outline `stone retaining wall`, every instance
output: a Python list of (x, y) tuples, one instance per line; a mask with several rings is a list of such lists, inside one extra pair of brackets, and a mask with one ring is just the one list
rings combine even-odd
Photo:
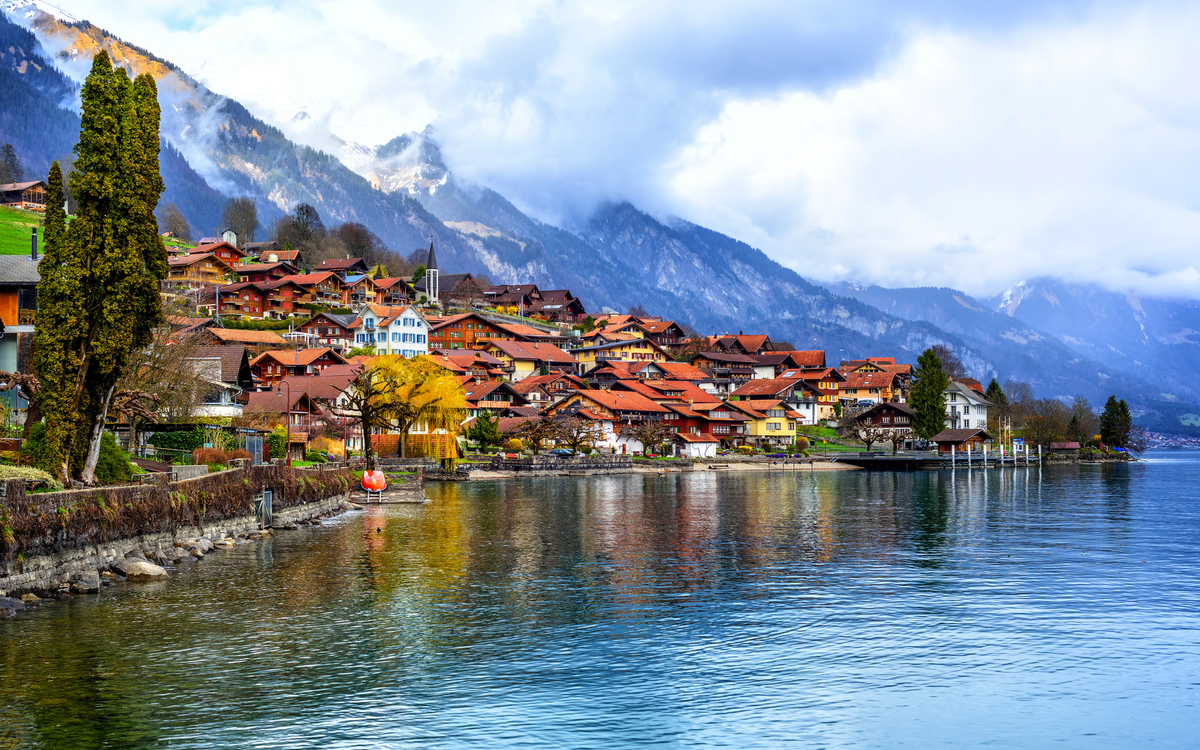
[(633, 472), (633, 456), (595, 456), (557, 457), (545, 455), (512, 459), (498, 456), (492, 460), (491, 471), (511, 472), (527, 476), (562, 475), (588, 475), (629, 473)]
[[(36, 557), (24, 561), (20, 571), (0, 577), (0, 596), (18, 596), (27, 592), (52, 591), (78, 580), (85, 574), (110, 567), (116, 560), (132, 552), (169, 548), (184, 540), (205, 538), (214, 541), (230, 536), (249, 533), (259, 528), (255, 515), (244, 515), (207, 524), (204, 529), (194, 526), (179, 527), (173, 532), (161, 532), (127, 538)], [(295, 524), (333, 511), (349, 499), (349, 493), (341, 493), (316, 502), (305, 503), (273, 512), (273, 526), (280, 527)]]

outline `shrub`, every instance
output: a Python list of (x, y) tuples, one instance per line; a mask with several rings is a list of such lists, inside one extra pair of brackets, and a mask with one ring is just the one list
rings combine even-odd
[(593, 451), (592, 446), (584, 445), (579, 447), (579, 452), (583, 455), (590, 455)]
[(286, 451), (287, 433), (284, 427), (278, 426), (273, 429), (266, 439), (270, 457), (273, 459), (286, 457)]
[(193, 451), (193, 458), (196, 464), (224, 464), (228, 459), (228, 454), (224, 451), (218, 448), (199, 448)]
[(24, 479), (32, 481), (42, 481), (47, 482), (53, 489), (61, 489), (61, 485), (49, 474), (43, 470), (28, 466), (16, 466), (0, 465), (0, 480), (17, 479)]
[(147, 441), (156, 448), (189, 452), (204, 446), (206, 438), (206, 431), (201, 426), (189, 431), (169, 432), (161, 432), (153, 433)]
[(208, 466), (209, 471), (214, 473), (226, 470), (226, 466), (220, 463), (214, 463), (209, 463)]
[(305, 460), (310, 462), (325, 463), (329, 460), (325, 454), (320, 452), (310, 450), (305, 453)]
[(810, 446), (809, 440), (805, 437), (799, 437), (796, 439), (795, 446), (799, 451), (807, 451)]
[(510, 452), (519, 452), (523, 450), (523, 444), (521, 440), (517, 438), (510, 438), (505, 444), (505, 449)]
[(238, 459), (242, 459), (249, 460), (253, 458), (252, 454), (244, 449), (239, 448), (227, 453), (227, 460)]
[(128, 483), (132, 475), (132, 467), (128, 456), (117, 443), (114, 435), (109, 432), (104, 432), (101, 439), (99, 457), (96, 468), (95, 475), (96, 483), (105, 485)]
[(747, 445), (741, 445), (737, 447), (738, 451), (745, 454), (749, 454), (754, 452), (754, 447)]

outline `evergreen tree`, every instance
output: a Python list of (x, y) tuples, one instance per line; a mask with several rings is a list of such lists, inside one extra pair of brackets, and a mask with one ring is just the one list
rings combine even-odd
[(920, 438), (928, 440), (943, 430), (945, 421), (945, 391), (950, 381), (942, 367), (942, 361), (933, 349), (928, 349), (920, 355), (917, 366), (913, 374), (913, 383), (909, 398), (909, 403), (915, 411), (913, 429)]
[(123, 69), (114, 69), (105, 51), (97, 54), (81, 93), (82, 115), (72, 186), (77, 205), (76, 216), (59, 241), (47, 243), (47, 257), (42, 261), (37, 349), (42, 390), (51, 390), (52, 412), (43, 407), (50, 425), (47, 442), (53, 470), (64, 480), (73, 475), (92, 485), (109, 403), (131, 350), (149, 345), (154, 327), (163, 323), (159, 282), (167, 273), (166, 251), (158, 237), (154, 209), (164, 188), (158, 169), (159, 111), (154, 80), (146, 74), (131, 82)]
[(24, 170), (16, 154), (14, 147), (10, 143), (6, 143), (3, 147), (2, 154), (2, 160), (0, 160), (0, 184), (4, 184), (20, 182), (24, 181)]
[(1008, 403), (1007, 398), (1000, 384), (993, 378), (987, 387), (986, 392), (986, 396), (995, 406), (1006, 406)]
[(1110, 396), (1100, 417), (1100, 433), (1102, 441), (1110, 447), (1127, 447), (1134, 428), (1132, 415), (1127, 403), (1123, 400), (1117, 400), (1115, 396)]

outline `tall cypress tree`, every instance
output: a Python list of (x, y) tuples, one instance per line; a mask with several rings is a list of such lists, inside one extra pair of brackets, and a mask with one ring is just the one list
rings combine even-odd
[(1120, 407), (1115, 395), (1111, 395), (1107, 400), (1099, 421), (1101, 438), (1102, 442), (1110, 446), (1119, 446), (1119, 440), (1117, 424), (1119, 420)]
[(44, 338), (49, 347), (57, 343), (61, 356), (44, 355), (45, 375), (39, 366), (42, 389), (53, 388), (54, 415), (46, 411), (50, 429), (48, 443), (54, 469), (64, 480), (75, 474), (91, 485), (109, 401), (132, 350), (147, 345), (162, 317), (158, 280), (166, 276), (167, 264), (153, 212), (163, 188), (158, 171), (159, 112), (153, 79), (146, 75), (131, 83), (124, 69), (114, 69), (105, 51), (97, 54), (82, 90), (81, 129), (72, 187), (78, 209), (58, 248), (48, 248), (41, 282), (50, 293)]
[(986, 396), (995, 406), (1007, 406), (1007, 398), (1002, 388), (994, 377), (986, 388)]
[(928, 440), (943, 430), (945, 422), (945, 391), (950, 381), (943, 369), (941, 360), (931, 347), (921, 354), (913, 374), (913, 385), (910, 392), (909, 401), (914, 411), (914, 419), (913, 430), (920, 438)]

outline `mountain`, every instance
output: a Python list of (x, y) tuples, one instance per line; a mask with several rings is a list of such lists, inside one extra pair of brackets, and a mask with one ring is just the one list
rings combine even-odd
[(1168, 400), (1182, 397), (1195, 398), (1200, 394), (1200, 302), (1139, 296), (1108, 291), (1093, 286), (1068, 283), (1046, 278), (1037, 278), (1018, 283), (1002, 294), (986, 300), (987, 305), (1009, 319), (1035, 320), (1040, 328), (1080, 354), (1149, 378), (1160, 384), (1160, 396)]
[[(164, 201), (176, 203), (201, 233), (217, 226), (225, 198), (241, 195), (256, 197), (264, 226), (300, 202), (313, 204), (328, 225), (356, 220), (374, 231), (392, 248), (405, 253), (435, 240), (444, 271), (483, 274), (498, 283), (535, 283), (544, 288), (571, 288), (590, 310), (625, 309), (635, 304), (709, 332), (762, 331), (799, 348), (825, 348), (830, 360), (891, 355), (909, 362), (932, 343), (950, 345), (979, 380), (1015, 375), (1034, 382), (1047, 396), (1083, 393), (1096, 400), (1114, 391), (1139, 402), (1142, 414), (1161, 423), (1179, 422), (1178, 416), (1153, 404), (1161, 388), (1089, 354), (1070, 349), (1055, 337), (988, 310), (979, 302), (943, 289), (936, 305), (897, 305), (853, 287), (832, 291), (811, 283), (745, 243), (674, 217), (654, 217), (625, 202), (603, 205), (579, 226), (557, 227), (529, 217), (491, 188), (461, 182), (444, 162), (432, 131), (403, 134), (378, 147), (359, 144), (314, 130), (323, 126), (301, 112), (290, 126), (320, 136), (312, 141), (335, 144), (336, 155), (297, 143), (235, 101), (216, 94), (170, 63), (85, 21), (78, 21), (37, 0), (20, 0), (7, 6), (20, 25), (0, 18), (0, 29), (13, 51), (0, 59), (5, 85), (0, 91), (0, 137), (9, 137), (35, 173), (68, 154), (78, 130), (77, 89), (91, 56), (101, 49), (134, 73), (148, 72), (157, 79), (162, 110)], [(1178, 397), (1171, 409), (1185, 408)]]
[[(1180, 330), (1194, 304), (1161, 300), (1134, 302), (1130, 298), (1093, 288), (1042, 279), (1022, 283), (1002, 295), (982, 301), (950, 288), (885, 288), (841, 283), (828, 285), (831, 290), (907, 320), (924, 321), (957, 336), (977, 350), (986, 351), (1001, 363), (1002, 377), (1029, 381), (1040, 396), (1067, 399), (1080, 394), (1097, 404), (1113, 392), (1130, 401), (1143, 425), (1164, 431), (1198, 433), (1200, 385), (1194, 368), (1178, 366), (1195, 355), (1183, 342), (1188, 336)], [(1164, 328), (1171, 333), (1157, 334), (1152, 331)]]

